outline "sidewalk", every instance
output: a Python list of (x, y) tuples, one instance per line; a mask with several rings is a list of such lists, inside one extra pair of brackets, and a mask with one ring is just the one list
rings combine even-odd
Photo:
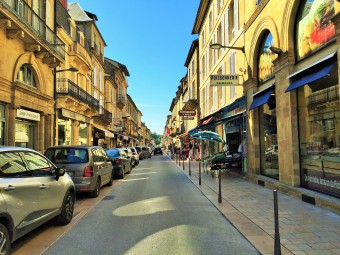
[[(199, 162), (195, 161), (191, 162), (191, 176), (189, 176), (189, 161), (185, 162), (183, 171), (183, 160), (180, 165), (176, 164), (187, 176), (228, 220), (256, 247), (261, 254), (274, 254), (274, 235), (275, 237), (273, 190), (253, 183), (246, 180), (241, 176), (226, 172), (222, 174), (221, 187), (222, 203), (218, 203), (218, 177), (212, 177), (210, 173), (204, 172), (202, 167), (201, 180), (201, 185), (199, 185), (199, 175), (198, 170)], [(296, 197), (287, 195), (278, 191), (279, 230), (281, 245), (281, 254), (313, 254), (317, 255), (336, 254), (340, 254), (340, 215), (331, 211), (302, 201)]]

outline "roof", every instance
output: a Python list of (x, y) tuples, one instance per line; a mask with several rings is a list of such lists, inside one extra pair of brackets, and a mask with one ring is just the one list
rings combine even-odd
[(198, 39), (195, 39), (192, 43), (188, 53), (188, 55), (185, 62), (184, 66), (187, 67), (188, 67), (194, 53), (199, 44)]
[(129, 77), (130, 75), (128, 70), (126, 66), (114, 60), (110, 59), (106, 57), (105, 56), (105, 61), (106, 61), (115, 67), (121, 70), (125, 75)]
[(201, 28), (205, 17), (209, 8), (209, 6), (211, 2), (211, 0), (201, 0), (200, 3), (199, 8), (197, 12), (195, 21), (194, 26), (192, 32), (192, 34), (199, 34), (199, 32)]
[(89, 21), (93, 21), (81, 7), (79, 4), (80, 3), (68, 3), (68, 12), (72, 18), (76, 21), (80, 21), (84, 22)]

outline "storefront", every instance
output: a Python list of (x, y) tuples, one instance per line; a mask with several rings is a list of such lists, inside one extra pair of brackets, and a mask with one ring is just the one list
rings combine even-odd
[(18, 109), (17, 112), (17, 117), (15, 121), (15, 146), (24, 147), (33, 149), (37, 147), (38, 139), (39, 134), (38, 133), (39, 129), (38, 124), (40, 121), (40, 113), (22, 109)]
[[(300, 4), (295, 25), (295, 51), (296, 63), (304, 67), (286, 77), (289, 81), (289, 85), (285, 92), (290, 93), (296, 93), (297, 102), (299, 141), (300, 168), (301, 182), (302, 187), (308, 188), (335, 196), (340, 198), (340, 113), (338, 65), (335, 25), (332, 20), (335, 14), (334, 2), (328, 2), (327, 13), (319, 13), (320, 7), (323, 7), (322, 2), (315, 1), (311, 3), (304, 1)], [(312, 24), (309, 17), (318, 17), (318, 21), (322, 27), (318, 30), (305, 30)]]

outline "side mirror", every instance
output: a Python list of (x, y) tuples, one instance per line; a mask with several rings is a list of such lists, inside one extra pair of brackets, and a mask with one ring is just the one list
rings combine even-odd
[(55, 170), (56, 176), (56, 180), (58, 181), (60, 176), (61, 176), (65, 175), (66, 171), (66, 169), (64, 168), (58, 168)]

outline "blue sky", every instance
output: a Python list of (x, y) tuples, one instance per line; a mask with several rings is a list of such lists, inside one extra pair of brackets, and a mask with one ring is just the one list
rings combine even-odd
[(105, 56), (126, 65), (130, 74), (128, 92), (143, 115), (142, 120), (151, 131), (159, 134), (163, 133), (167, 115), (171, 114), (169, 110), (171, 102), (174, 97), (181, 80), (186, 74), (185, 62), (192, 42), (198, 36), (191, 34), (195, 20), (200, 0), (80, 0), (68, 2), (78, 2), (83, 9), (97, 15), (98, 19), (97, 25), (107, 45), (104, 51)]

